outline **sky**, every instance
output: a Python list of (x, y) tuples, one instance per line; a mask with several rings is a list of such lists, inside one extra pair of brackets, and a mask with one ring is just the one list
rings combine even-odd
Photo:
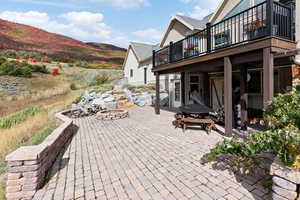
[(130, 41), (141, 42), (155, 44), (160, 41), (169, 24), (172, 15), (176, 14), (180, 14), (200, 19), (214, 11), (221, 0), (2, 0), (0, 8), (0, 18), (6, 20), (33, 26), (52, 32), (61, 34), (86, 42), (99, 42), (108, 43), (123, 47), (127, 47)]

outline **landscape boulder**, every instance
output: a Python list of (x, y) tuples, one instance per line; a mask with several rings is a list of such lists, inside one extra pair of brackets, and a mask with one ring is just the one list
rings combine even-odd
[(134, 104), (135, 104), (141, 107), (145, 106), (149, 106), (153, 105), (152, 99), (152, 95), (147, 93), (143, 93), (139, 94), (133, 94), (133, 100)]

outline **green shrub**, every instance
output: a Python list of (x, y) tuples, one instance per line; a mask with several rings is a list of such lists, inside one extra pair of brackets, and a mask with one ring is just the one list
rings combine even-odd
[(108, 74), (106, 73), (102, 73), (98, 75), (94, 78), (93, 84), (95, 85), (99, 85), (106, 84), (110, 82), (110, 78)]
[(273, 99), (270, 103), (269, 107), (265, 113), (265, 118), (270, 124), (269, 131), (252, 133), (247, 136), (245, 140), (238, 140), (236, 137), (230, 140), (226, 139), (222, 142), (217, 144), (210, 152), (202, 157), (202, 162), (210, 162), (214, 160), (218, 157), (224, 154), (229, 154), (235, 156), (242, 162), (243, 166), (247, 166), (254, 168), (253, 164), (259, 163), (259, 154), (267, 152), (272, 153), (279, 157), (279, 158), (284, 165), (300, 169), (300, 86), (297, 86), (292, 92), (285, 94), (281, 94)]
[(1, 65), (7, 61), (7, 59), (6, 58), (1, 56), (0, 59), (0, 65)]
[(28, 65), (32, 71), (32, 72), (36, 72), (48, 74), (49, 72), (47, 69), (45, 65), (40, 66), (38, 65)]
[(70, 85), (70, 89), (73, 90), (77, 90), (78, 89), (75, 83), (71, 83)]
[(15, 125), (16, 125), (25, 121), (30, 117), (31, 117), (37, 114), (41, 109), (40, 107), (30, 107), (32, 108), (28, 108), (16, 113), (10, 115), (2, 118), (0, 118), (0, 129), (8, 129)]
[(4, 63), (0, 65), (0, 75), (11, 75), (11, 72), (12, 74), (15, 70), (17, 66), (17, 64), (18, 63), (14, 62), (7, 61), (5, 62)]
[(92, 88), (92, 92), (101, 93), (102, 93), (113, 90), (113, 85), (107, 84), (103, 84), (99, 86), (95, 86)]
[(30, 78), (32, 77), (32, 71), (30, 67), (28, 66), (24, 66), (22, 67), (17, 67), (14, 72), (10, 73), (9, 75), (21, 77)]
[(80, 96), (76, 98), (73, 102), (74, 104), (78, 104), (82, 99), (82, 96)]

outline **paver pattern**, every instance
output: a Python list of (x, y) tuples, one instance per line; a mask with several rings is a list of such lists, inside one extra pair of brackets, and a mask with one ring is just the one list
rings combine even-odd
[(265, 200), (269, 199), (269, 192), (264, 185), (267, 177), (256, 177), (252, 176), (242, 177), (236, 175), (229, 170), (222, 170), (214, 169), (213, 164), (201, 165), (200, 160), (201, 156), (223, 138), (219, 133), (213, 132), (209, 135), (204, 131), (198, 130), (188, 130), (184, 133), (179, 129), (174, 129), (172, 122), (174, 113), (163, 111), (160, 116), (154, 114), (152, 107), (130, 109), (130, 118), (114, 121), (100, 121), (92, 117), (73, 120), (78, 129), (72, 140), (53, 167), (50, 178), (46, 186), (37, 192), (34, 199), (43, 200), (97, 199), (104, 200), (151, 200), (209, 200), (214, 199), (223, 200), (248, 199)]

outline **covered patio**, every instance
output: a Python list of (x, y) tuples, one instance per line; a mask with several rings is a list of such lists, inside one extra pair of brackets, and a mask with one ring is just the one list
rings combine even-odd
[[(236, 111), (233, 110), (235, 98), (233, 94), (235, 87), (239, 89), (238, 96), (240, 107), (240, 128), (246, 131), (249, 123), (248, 112), (250, 107), (249, 102), (249, 94), (252, 90), (248, 90), (249, 71), (257, 71), (261, 72), (261, 76), (258, 81), (258, 86), (261, 90), (256, 97), (255, 103), (262, 111), (273, 96), (280, 92), (284, 92), (292, 86), (292, 74), (293, 60), (291, 59), (294, 54), (288, 50), (296, 49), (295, 42), (284, 40), (279, 38), (269, 37), (246, 43), (242, 45), (238, 45), (215, 51), (208, 54), (190, 58), (183, 60), (159, 66), (153, 68), (153, 72), (156, 74), (157, 80), (156, 84), (158, 93), (159, 89), (159, 75), (166, 74), (177, 73), (181, 74), (181, 105), (189, 104), (187, 98), (191, 92), (189, 88), (186, 84), (186, 74), (195, 73), (201, 74), (202, 94), (205, 105), (212, 108), (214, 99), (215, 85), (211, 83), (211, 77), (221, 77), (224, 81), (224, 85), (222, 89), (224, 93), (216, 97), (220, 105), (224, 106), (225, 114), (225, 132), (227, 136), (232, 136), (232, 131), (234, 127), (234, 115)], [(159, 104), (156, 104), (155, 109), (156, 114), (160, 113)], [(157, 99), (156, 102), (159, 103), (159, 95), (156, 95)], [(153, 63), (156, 62), (154, 57)], [(275, 86), (277, 83), (277, 89)]]

